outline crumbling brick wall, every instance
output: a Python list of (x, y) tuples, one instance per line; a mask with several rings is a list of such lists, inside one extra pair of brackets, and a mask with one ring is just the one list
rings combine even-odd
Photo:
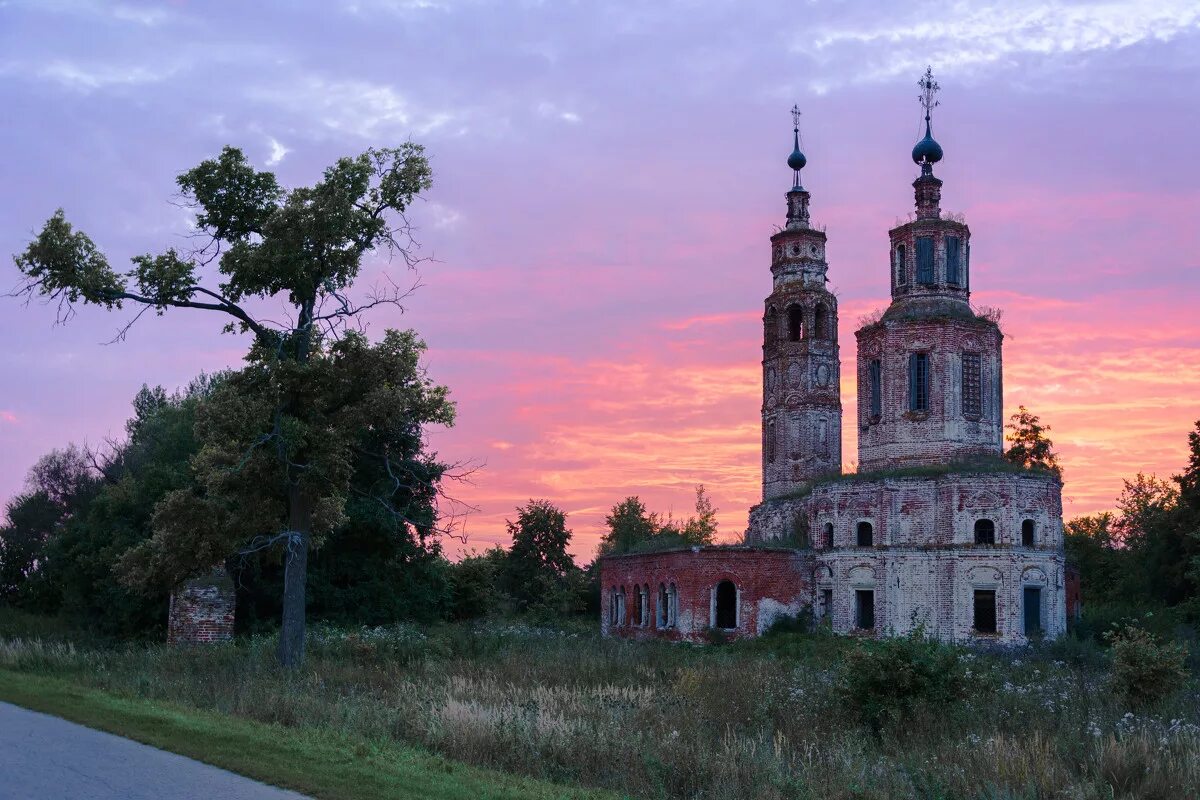
[(228, 641), (234, 637), (235, 591), (231, 578), (222, 570), (216, 570), (212, 574), (188, 581), (171, 594), (168, 624), (168, 644), (201, 644)]
[[(737, 625), (722, 632), (731, 639), (760, 635), (779, 617), (799, 615), (811, 601), (809, 578), (812, 573), (812, 555), (795, 550), (742, 547), (697, 547), (667, 552), (603, 557), (600, 565), (602, 634), (637, 639), (658, 638), (679, 641), (704, 641), (709, 630), (715, 626), (717, 586), (724, 581), (731, 581), (737, 589)], [(664, 625), (659, 589), (675, 586), (676, 609)], [(636, 617), (638, 587), (645, 587), (648, 607), (642, 622)], [(613, 623), (613, 605), (623, 589), (624, 611)]]

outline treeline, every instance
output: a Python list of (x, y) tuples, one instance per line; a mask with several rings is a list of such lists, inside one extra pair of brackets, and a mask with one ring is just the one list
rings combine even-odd
[(1200, 623), (1200, 421), (1189, 435), (1189, 457), (1184, 471), (1168, 480), (1141, 474), (1125, 482), (1115, 511), (1077, 517), (1065, 524), (1066, 557), (1080, 568), (1085, 632), (1101, 633), (1121, 618), (1135, 616), (1166, 634), (1178, 623)]
[[(210, 552), (209, 519), (180, 515), (169, 499), (201, 489), (195, 466), (205, 457), (197, 426), (205, 428), (205, 415), (224, 408), (213, 401), (232, 373), (201, 377), (176, 394), (145, 386), (136, 396), (124, 439), (99, 449), (72, 446), (44, 455), (30, 470), (26, 490), (9, 500), (0, 530), (0, 602), (36, 613), (60, 615), (71, 623), (111, 638), (158, 637), (164, 629), (171, 585), (146, 577), (170, 572), (157, 563), (165, 558), (226, 567), (237, 588), (239, 630), (250, 632), (274, 629), (281, 614), (283, 549), (249, 530), (237, 552)], [(599, 592), (594, 565), (578, 566), (568, 553), (573, 535), (564, 512), (547, 500), (529, 500), (506, 525), (512, 545), (471, 553), (456, 563), (446, 558), (435, 490), (446, 469), (413, 435), (410, 451), (392, 458), (423, 478), (404, 500), (402, 518), (367, 490), (349, 493), (338, 525), (309, 553), (308, 618), (340, 624), (376, 625), (405, 620), (425, 622), (500, 614), (560, 615), (599, 612)], [(682, 519), (649, 511), (638, 497), (629, 497), (612, 507), (599, 555), (714, 542), (717, 515), (702, 486), (697, 488), (695, 515)], [(161, 552), (155, 546), (156, 526), (164, 525), (163, 514), (177, 515), (174, 524), (195, 526), (191, 553)], [(354, 465), (357, 481), (364, 485), (377, 478), (368, 463)]]

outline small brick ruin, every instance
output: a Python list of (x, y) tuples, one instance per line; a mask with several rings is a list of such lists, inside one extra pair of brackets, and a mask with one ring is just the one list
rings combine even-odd
[(168, 643), (174, 645), (207, 644), (232, 640), (234, 631), (235, 593), (233, 582), (223, 569), (218, 569), (207, 575), (187, 581), (171, 594), (168, 621)]
[(942, 151), (928, 136), (913, 153), (922, 173), (914, 182), (916, 214), (888, 232), (887, 266), (893, 302), (857, 331), (857, 388), (858, 474), (841, 475), (841, 401), (836, 298), (827, 290), (826, 233), (809, 225), (809, 193), (800, 185), (798, 149), (788, 161), (795, 171), (785, 226), (771, 237), (772, 293), (766, 298), (763, 318), (762, 503), (752, 508), (744, 545), (605, 557), (601, 562), (603, 634), (622, 637), (704, 641), (714, 629), (727, 639), (759, 635), (777, 618), (806, 611), (836, 632), (865, 636), (902, 635), (918, 628), (943, 640), (1016, 645), (1061, 635), (1079, 608), (1079, 573), (1064, 562), (1060, 477), (1050, 471), (1017, 469), (1003, 462), (1002, 334), (993, 314), (980, 314), (970, 304), (970, 230), (963, 220), (941, 214), (941, 181), (931, 172)]

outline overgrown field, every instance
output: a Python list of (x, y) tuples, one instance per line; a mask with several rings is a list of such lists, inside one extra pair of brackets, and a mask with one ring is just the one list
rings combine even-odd
[[(846, 696), (847, 664), (862, 666), (857, 643), (828, 636), (788, 633), (749, 643), (706, 648), (601, 640), (588, 625), (545, 628), (499, 624), (314, 631), (306, 664), (298, 674), (283, 674), (275, 664), (270, 637), (247, 639), (233, 645), (190, 650), (149, 647), (108, 648), (71, 642), (62, 632), (45, 638), (16, 637), (0, 617), (0, 668), (57, 676), (123, 696), (151, 698), (261, 721), (417, 745), (453, 759), (570, 784), (610, 788), (632, 796), (676, 798), (1161, 798), (1165, 800), (1200, 797), (1200, 689), (1194, 676), (1167, 700), (1134, 707), (1112, 685), (1107, 653), (1072, 642), (1009, 654), (988, 654), (938, 647), (921, 651), (958, 676), (952, 692), (869, 719), (872, 707)], [(893, 686), (911, 682), (912, 675), (895, 674)]]

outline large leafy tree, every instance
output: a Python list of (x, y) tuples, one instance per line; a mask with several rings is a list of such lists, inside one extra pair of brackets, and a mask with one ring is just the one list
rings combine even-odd
[[(375, 482), (379, 501), (402, 519), (408, 489), (419, 491), (420, 476), (392, 466), (393, 436), (408, 437), (419, 423), (383, 407), (404, 391), (416, 391), (437, 408), (421, 419), (449, 423), (453, 413), (444, 393), (422, 381), (419, 386), (376, 385), (365, 399), (351, 396), (339, 384), (357, 364), (371, 365), (385, 379), (403, 365), (403, 336), (396, 333), (374, 348), (362, 336), (344, 336), (365, 311), (381, 304), (399, 304), (406, 293), (395, 286), (355, 301), (354, 285), (366, 255), (382, 250), (412, 262), (405, 211), (415, 196), (431, 187), (431, 172), (421, 146), (410, 143), (399, 148), (371, 149), (356, 157), (340, 159), (312, 186), (283, 190), (272, 173), (253, 169), (239, 149), (229, 147), (176, 179), (182, 195), (195, 210), (196, 248), (135, 256), (130, 271), (115, 270), (89, 236), (73, 228), (60, 208), (15, 262), (25, 279), (22, 292), (58, 303), (60, 317), (69, 317), (79, 302), (113, 309), (131, 305), (160, 313), (180, 307), (225, 316), (227, 329), (252, 336), (247, 368), (213, 394), (211, 410), (197, 422), (201, 448), (193, 463), (202, 487), (189, 495), (171, 493), (155, 515), (156, 541), (126, 561), (125, 574), (132, 581), (177, 577), (223, 559), (233, 538), (257, 536), (262, 546), (281, 545), (286, 553), (279, 658), (284, 666), (298, 666), (303, 656), (308, 549), (339, 523), (353, 477), (352, 450), (378, 459), (387, 478)], [(276, 322), (279, 302), (290, 307), (286, 322)], [(355, 425), (365, 426), (373, 435), (345, 435)], [(271, 300), (269, 316), (259, 311)]]
[(547, 500), (530, 500), (529, 504), (517, 508), (517, 519), (507, 521), (507, 529), (513, 541), (504, 566), (504, 587), (518, 609), (524, 611), (538, 606), (547, 607), (561, 606), (566, 595), (570, 594), (570, 581), (577, 576), (578, 570), (567, 550), (573, 533), (566, 526), (566, 516), (562, 511)]

